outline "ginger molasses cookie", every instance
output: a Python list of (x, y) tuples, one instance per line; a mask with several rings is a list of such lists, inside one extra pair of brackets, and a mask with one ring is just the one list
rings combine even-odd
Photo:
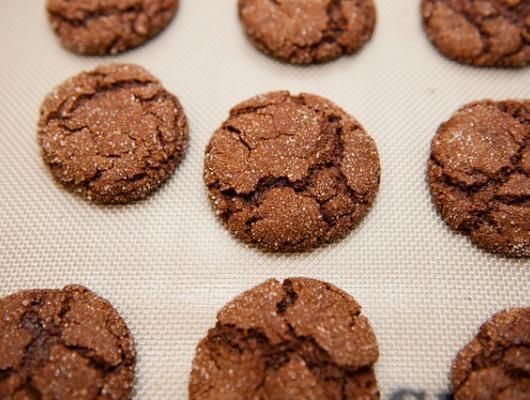
[(133, 340), (127, 327), (122, 319), (109, 303), (83, 287), (72, 285), (60, 290), (33, 290), (20, 292), (0, 299), (0, 394), (0, 398), (7, 400), (23, 399), (90, 400), (125, 400), (131, 398), (134, 379), (135, 353)]
[(242, 294), (229, 303), (218, 313), (216, 325), (198, 345), (192, 367), (189, 389), (189, 400), (236, 400), (259, 399), (267, 400), (280, 399), (315, 400), (337, 399), (352, 400), (358, 399), (368, 400), (380, 398), (373, 366), (378, 358), (378, 344), (367, 319), (361, 313), (361, 308), (351, 296), (330, 284), (306, 278), (292, 278), (281, 283), (273, 278)]
[(478, 66), (497, 67), (521, 67), (530, 64), (530, 2), (526, 0), (422, 0), (422, 10), (424, 26), (430, 40), (439, 51), (447, 57), (462, 63)]
[(452, 370), (452, 383), (455, 400), (530, 400), (530, 308), (516, 308), (506, 310), (498, 313), (482, 326), (476, 338), (460, 351), (454, 362)]
[(380, 176), (380, 167), (378, 153), (374, 142), (357, 121), (331, 102), (315, 95), (305, 94), (294, 96), (284, 90), (255, 97), (234, 107), (231, 111), (229, 117), (213, 135), (206, 149), (204, 178), (209, 190), (209, 196), (213, 207), (228, 229), (238, 238), (268, 251), (304, 251), (334, 240), (352, 230), (368, 211), (378, 191)]
[(238, 0), (240, 19), (247, 34), (251, 41), (262, 51), (281, 60), (296, 64), (308, 64), (327, 61), (343, 55), (356, 53), (370, 39), (373, 33), (376, 19), (376, 12), (373, 0), (283, 0), (279, 1), (261, 0)]
[(77, 53), (88, 55), (95, 55), (116, 54), (141, 45), (158, 34), (170, 23), (176, 12), (180, 0), (47, 0), (46, 5), (49, 20), (58, 38), (65, 47)]
[(479, 246), (492, 252), (514, 257), (530, 257), (530, 100), (522, 101), (484, 101), (468, 104), (461, 109), (440, 127), (432, 142), (431, 155), (428, 165), (428, 179), (434, 203), (442, 217), (451, 228), (467, 235)]
[(163, 88), (158, 80), (140, 66), (126, 64), (112, 64), (99, 67), (90, 72), (84, 72), (68, 80), (50, 93), (42, 104), (38, 126), (38, 141), (41, 147), (43, 159), (58, 182), (92, 200), (102, 203), (125, 203), (146, 197), (171, 176), (184, 153), (188, 138), (188, 127), (184, 112), (177, 98)]

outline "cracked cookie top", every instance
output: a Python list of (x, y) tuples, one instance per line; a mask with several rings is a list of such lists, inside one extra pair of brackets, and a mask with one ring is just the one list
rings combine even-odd
[(135, 353), (133, 340), (125, 323), (109, 303), (83, 287), (71, 285), (61, 290), (35, 290), (25, 291), (0, 299), (0, 394), (0, 398), (8, 400), (22, 399), (93, 400), (125, 400), (131, 397), (134, 378)]
[(477, 399), (492, 400), (527, 400), (530, 395), (530, 308), (516, 308), (503, 311), (496, 314), (482, 326), (477, 336), (457, 355), (452, 368), (452, 383), (455, 400), (473, 400)]
[(95, 55), (116, 54), (141, 45), (156, 35), (166, 27), (175, 15), (179, 1), (175, 0), (47, 0), (46, 8), (50, 22), (61, 43), (67, 48), (77, 53), (88, 55)]
[(327, 61), (345, 54), (352, 54), (358, 51), (372, 36), (375, 24), (376, 16), (375, 6), (373, 0), (238, 0), (240, 19), (249, 38), (260, 50), (281, 60), (296, 64), (307, 64)]
[(99, 67), (90, 72), (84, 72), (70, 79), (51, 92), (43, 102), (38, 125), (38, 141), (42, 150), (43, 159), (50, 168), (57, 181), (92, 200), (103, 203), (124, 203), (144, 198), (158, 187), (171, 176), (184, 153), (188, 138), (188, 128), (184, 112), (177, 98), (165, 90), (157, 79), (141, 67), (127, 64), (112, 64)]
[(327, 283), (305, 278), (292, 278), (281, 283), (272, 279), (242, 294), (229, 303), (218, 313), (216, 325), (198, 345), (189, 383), (189, 400), (244, 400), (251, 399), (272, 400), (279, 399), (316, 400), (331, 400), (380, 399), (373, 367), (378, 358), (378, 348), (375, 336), (366, 317), (361, 315), (361, 307), (350, 295)]
[(255, 97), (234, 107), (229, 117), (213, 135), (206, 149), (204, 177), (214, 209), (230, 231), (245, 242), (258, 245), (261, 249), (271, 251), (304, 251), (340, 237), (356, 226), (369, 209), (378, 191), (380, 175), (379, 158), (375, 144), (358, 122), (332, 103), (318, 96), (307, 94), (293, 96), (284, 90)]
[(490, 251), (513, 257), (530, 257), (530, 101), (482, 101), (466, 105), (440, 127), (432, 142), (431, 155), (428, 165), (428, 179), (434, 202), (443, 219), (454, 229), (470, 236), (477, 245)]
[(462, 63), (479, 66), (498, 67), (522, 67), (530, 64), (530, 2), (526, 0), (422, 0), (422, 10), (424, 26), (431, 42), (447, 57)]

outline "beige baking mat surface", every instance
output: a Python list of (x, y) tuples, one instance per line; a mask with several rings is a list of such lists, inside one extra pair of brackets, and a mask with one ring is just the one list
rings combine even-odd
[[(215, 311), (232, 297), (270, 277), (306, 276), (330, 281), (352, 294), (363, 306), (377, 333), (381, 354), (376, 370), (384, 399), (396, 398), (402, 389), (420, 393), (415, 398), (435, 399), (447, 390), (449, 366), (453, 356), (490, 314), (505, 307), (530, 305), (530, 261), (494, 257), (472, 246), (467, 238), (451, 233), (433, 209), (424, 174), (430, 141), (439, 124), (465, 102), (483, 98), (530, 98), (530, 69), (511, 71), (484, 70), (461, 66), (444, 60), (428, 43), (421, 30), (417, 0), (378, 0), (378, 25), (373, 39), (359, 55), (323, 65), (305, 68), (281, 64), (262, 55), (247, 42), (239, 27), (234, 0), (183, 0), (177, 17), (162, 35), (141, 48), (118, 57), (90, 58), (73, 55), (59, 47), (44, 15), (44, 1), (29, 0), (2, 0), (0, 27), (0, 295), (32, 287), (58, 287), (70, 283), (82, 283), (111, 301), (123, 315), (136, 338), (138, 353), (136, 399), (187, 399), (188, 374), (196, 343), (214, 323)], [(308, 254), (285, 256), (266, 255), (240, 244), (219, 224), (210, 209), (202, 179), (203, 150), (211, 134), (224, 119), (231, 106), (258, 93), (283, 88), (296, 92), (305, 91), (324, 95), (358, 118), (378, 144), (382, 165), (382, 186), (374, 207), (362, 225), (342, 241)], [(35, 126), (40, 103), (49, 90), (71, 75), (104, 62), (137, 62), (152, 71), (183, 103), (191, 125), (191, 141), (186, 157), (170, 182), (148, 200), (126, 207), (97, 207), (57, 187), (41, 161), (35, 138)]]

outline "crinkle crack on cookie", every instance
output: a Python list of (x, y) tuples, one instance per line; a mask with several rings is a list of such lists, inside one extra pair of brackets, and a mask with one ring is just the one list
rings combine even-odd
[(84, 72), (68, 80), (49, 94), (42, 104), (38, 126), (38, 141), (42, 150), (42, 156), (57, 181), (87, 198), (100, 203), (126, 203), (144, 198), (156, 189), (171, 176), (184, 154), (188, 139), (188, 127), (184, 111), (177, 98), (164, 89), (158, 80), (141, 67), (129, 64), (112, 64), (99, 67), (90, 72)]
[(282, 60), (295, 64), (308, 64), (332, 60), (342, 55), (349, 55), (357, 52), (372, 36), (376, 20), (376, 12), (373, 0), (238, 0), (239, 16), (247, 35), (257, 48), (265, 53)]
[(528, 400), (530, 396), (530, 308), (516, 308), (503, 311), (496, 314), (480, 328), (478, 335), (465, 347), (461, 351), (455, 359), (452, 370), (452, 383), (455, 400)]
[(439, 51), (447, 57), (462, 63), (487, 67), (522, 67), (530, 64), (530, 2), (526, 0), (422, 0), (422, 7), (423, 20), (425, 29), (430, 40)]
[(238, 238), (268, 251), (305, 251), (343, 236), (357, 225), (370, 208), (377, 194), (380, 178), (380, 166), (376, 145), (358, 122), (335, 105), (320, 97), (308, 94), (293, 96), (283, 90), (255, 97), (234, 107), (229, 117), (213, 135), (206, 149), (204, 177), (213, 207), (228, 229)]
[(72, 285), (60, 290), (33, 290), (20, 292), (0, 299), (0, 395), (3, 400), (33, 399), (78, 400), (126, 400), (131, 398), (134, 380), (135, 353), (133, 340), (125, 323), (109, 303), (83, 287)]
[(161, 32), (170, 22), (176, 13), (179, 4), (179, 0), (47, 0), (46, 8), (51, 25), (63, 46), (76, 53), (87, 55), (94, 55), (117, 54), (141, 45)]
[(482, 101), (466, 105), (440, 127), (432, 142), (431, 155), (428, 165), (428, 179), (434, 203), (445, 222), (453, 229), (467, 235), (479, 246), (492, 252), (512, 257), (530, 257), (530, 100), (520, 101)]
[(189, 400), (241, 400), (256, 399), (267, 400), (286, 399), (309, 400), (375, 400), (380, 398), (373, 366), (379, 355), (376, 339), (367, 319), (361, 313), (361, 308), (351, 296), (330, 284), (306, 278), (292, 278), (281, 283), (272, 279), (244, 293), (229, 303), (218, 313), (216, 325), (199, 344), (193, 364), (189, 386)]

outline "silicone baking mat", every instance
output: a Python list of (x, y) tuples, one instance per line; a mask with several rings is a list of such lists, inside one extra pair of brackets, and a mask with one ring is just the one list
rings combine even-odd
[[(138, 354), (136, 399), (187, 399), (188, 376), (196, 343), (214, 323), (216, 311), (232, 297), (270, 277), (306, 276), (326, 280), (351, 293), (362, 305), (378, 336), (381, 353), (377, 374), (383, 399), (411, 398), (436, 399), (448, 390), (448, 375), (452, 358), (492, 313), (506, 307), (530, 305), (530, 268), (528, 260), (510, 260), (490, 255), (472, 246), (466, 237), (452, 233), (435, 212), (424, 176), (431, 138), (440, 124), (467, 101), (485, 98), (530, 98), (530, 69), (510, 70), (475, 69), (447, 61), (431, 47), (422, 31), (418, 0), (377, 0), (378, 22), (372, 41), (357, 55), (319, 66), (299, 67), (278, 63), (255, 50), (244, 37), (238, 22), (235, 0), (183, 0), (174, 22), (157, 38), (138, 49), (116, 57), (97, 58), (76, 56), (60, 47), (46, 20), (43, 0), (3, 0), (0, 21), (0, 295), (35, 287), (59, 287), (71, 283), (82, 283), (111, 301), (122, 314), (136, 338)], [(343, 240), (310, 253), (294, 255), (267, 255), (238, 243), (220, 224), (211, 210), (202, 180), (203, 153), (209, 137), (227, 115), (231, 106), (256, 94), (277, 89), (311, 92), (330, 98), (358, 119), (377, 142), (382, 164), (382, 185), (373, 209), (361, 225)], [(190, 122), (191, 140), (186, 157), (168, 184), (147, 200), (129, 206), (103, 207), (90, 204), (57, 186), (41, 160), (35, 138), (35, 127), (41, 100), (56, 85), (72, 75), (105, 62), (131, 62), (141, 64), (162, 80), (165, 87), (180, 97)]]

